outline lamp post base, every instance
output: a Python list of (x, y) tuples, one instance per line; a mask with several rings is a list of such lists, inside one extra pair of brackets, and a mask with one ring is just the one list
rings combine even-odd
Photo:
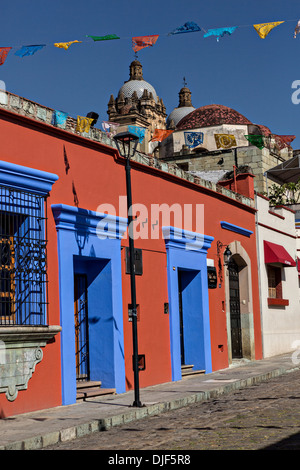
[(130, 406), (133, 407), (143, 407), (146, 405), (144, 405), (139, 401), (134, 401), (132, 405)]

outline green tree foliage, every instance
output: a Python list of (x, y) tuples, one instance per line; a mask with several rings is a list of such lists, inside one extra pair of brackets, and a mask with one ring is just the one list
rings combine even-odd
[(270, 187), (268, 197), (270, 201), (270, 205), (272, 206), (292, 204), (297, 204), (300, 200), (300, 178), (297, 183), (286, 183), (280, 186), (275, 184)]

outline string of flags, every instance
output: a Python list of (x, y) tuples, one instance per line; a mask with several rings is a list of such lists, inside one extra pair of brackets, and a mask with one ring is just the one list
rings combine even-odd
[[(259, 149), (275, 147), (279, 150), (289, 146), (296, 137), (295, 135), (278, 135), (274, 134), (266, 135), (260, 135), (251, 134), (249, 135), (244, 135), (250, 144), (259, 148)], [(232, 134), (214, 134), (215, 142), (217, 149), (229, 149), (233, 147), (238, 147), (236, 137)], [(190, 148), (194, 148), (204, 143), (204, 132), (184, 131), (184, 138), (185, 144)], [(93, 122), (93, 118), (77, 116), (76, 131), (83, 133), (89, 133)], [(68, 114), (58, 110), (54, 110), (52, 120), (52, 124), (61, 128), (65, 128)], [(175, 130), (161, 129), (155, 129), (149, 142), (161, 142), (173, 133)], [(102, 121), (102, 127), (107, 136), (111, 139), (117, 132), (120, 124), (118, 123), (107, 121)], [(128, 131), (139, 137), (139, 143), (142, 143), (145, 137), (146, 132), (146, 128), (133, 125), (128, 125)]]
[(250, 144), (255, 146), (259, 148), (259, 149), (263, 149), (264, 147), (269, 148), (271, 145), (272, 140), (273, 140), (276, 147), (280, 150), (287, 146), (289, 146), (291, 143), (296, 137), (295, 135), (271, 135), (267, 136), (259, 135), (245, 135), (245, 137), (250, 143)]
[[(277, 149), (281, 150), (285, 147), (289, 146), (296, 137), (295, 135), (281, 135), (271, 134), (267, 136), (261, 135), (243, 135), (248, 140), (250, 144), (262, 149), (265, 147), (269, 149), (272, 145), (277, 147)], [(237, 144), (236, 137), (232, 134), (214, 134), (214, 137), (217, 149), (227, 149), (238, 146)], [(202, 144), (204, 140), (204, 133), (202, 132), (184, 131), (184, 137), (185, 145), (191, 148), (194, 148)], [(155, 129), (153, 136), (150, 142), (157, 141), (161, 142), (162, 141), (174, 132), (174, 130)]]
[[(199, 32), (204, 31), (203, 38), (214, 37), (218, 41), (225, 36), (231, 36), (238, 28), (244, 25), (209, 29), (207, 31), (194, 22), (189, 21), (180, 26), (165, 35), (168, 36), (172, 36), (180, 34)], [(264, 23), (249, 25), (247, 26), (253, 26), (255, 30), (261, 39), (265, 39), (270, 32), (276, 27), (286, 22), (297, 21), (292, 37), (296, 38), (300, 31), (300, 19), (298, 20), (287, 20)], [(144, 48), (153, 46), (161, 35), (155, 34), (156, 35), (139, 36), (131, 37), (132, 47), (135, 53)], [(21, 58), (33, 55), (47, 46), (46, 44), (39, 44), (35, 45), (24, 45), (14, 53)], [(112, 40), (119, 40), (123, 38), (115, 34), (108, 34), (99, 36), (91, 35), (86, 35), (86, 37), (92, 39), (94, 42)], [(87, 41), (86, 40), (74, 40), (66, 42), (56, 42), (51, 45), (66, 50), (75, 43), (79, 44)], [(10, 50), (14, 48), (14, 46), (8, 47), (0, 47), (0, 65), (3, 65)]]

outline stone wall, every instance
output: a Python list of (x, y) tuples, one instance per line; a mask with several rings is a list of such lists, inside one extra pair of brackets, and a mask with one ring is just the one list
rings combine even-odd
[[(265, 178), (264, 173), (269, 169), (274, 167), (283, 161), (293, 157), (287, 152), (281, 152), (281, 156), (272, 153), (266, 148), (260, 149), (251, 145), (250, 147), (238, 148), (237, 151), (237, 160), (238, 166), (249, 166), (255, 176), (254, 185), (255, 190), (259, 193), (267, 192), (266, 178)], [(200, 156), (189, 160), (189, 171), (198, 172), (226, 170), (231, 171), (235, 162), (234, 151), (229, 151), (221, 154)], [(274, 183), (268, 181), (269, 186)], [(224, 163), (220, 163), (222, 159)], [(203, 173), (202, 177), (205, 177)]]

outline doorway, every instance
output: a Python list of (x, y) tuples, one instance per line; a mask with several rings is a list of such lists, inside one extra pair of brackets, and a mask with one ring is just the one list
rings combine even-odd
[(180, 342), (181, 362), (181, 366), (185, 365), (184, 343), (183, 314), (182, 293), (182, 272), (178, 270), (178, 286), (179, 306), (179, 314), (180, 334)]
[(231, 333), (231, 337), (232, 359), (237, 359), (243, 357), (242, 348), (242, 338), (241, 323), (240, 300), (239, 271), (238, 264), (237, 266), (236, 262), (232, 258), (228, 266), (229, 276), (229, 283), (230, 305), (230, 317)]
[(74, 274), (74, 312), (75, 334), (75, 347), (76, 369), (76, 381), (87, 381), (90, 379), (89, 356), (88, 320), (88, 310), (87, 287), (87, 276), (84, 274)]
[(189, 269), (178, 269), (178, 275), (177, 279), (178, 285), (178, 317), (177, 321), (178, 326), (181, 370), (185, 372), (188, 370), (205, 370), (204, 332), (203, 317), (201, 279), (201, 271)]

